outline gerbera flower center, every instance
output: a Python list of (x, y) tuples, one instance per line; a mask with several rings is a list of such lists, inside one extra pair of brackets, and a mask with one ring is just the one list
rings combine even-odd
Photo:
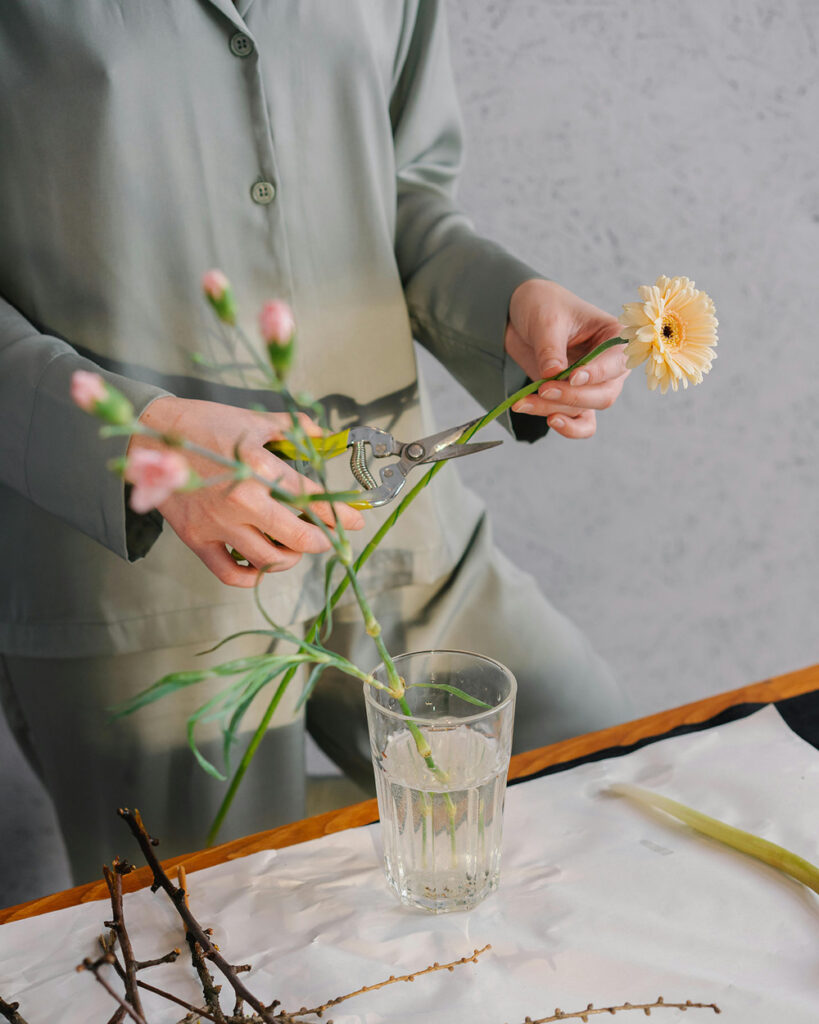
[(679, 318), (674, 313), (666, 313), (663, 317), (662, 324), (660, 332), (666, 347), (673, 348), (678, 348), (684, 340), (684, 328)]

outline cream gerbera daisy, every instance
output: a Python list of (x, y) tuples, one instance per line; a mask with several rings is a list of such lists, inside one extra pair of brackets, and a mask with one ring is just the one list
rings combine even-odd
[(713, 350), (717, 343), (717, 321), (713, 302), (706, 293), (695, 288), (694, 282), (684, 277), (668, 278), (661, 275), (653, 286), (643, 286), (638, 290), (642, 301), (624, 305), (622, 337), (627, 340), (626, 352), (628, 368), (634, 368), (645, 362), (649, 389), (659, 388), (664, 395), (669, 387), (676, 391), (680, 382), (686, 389), (689, 382), (700, 383), (717, 355)]

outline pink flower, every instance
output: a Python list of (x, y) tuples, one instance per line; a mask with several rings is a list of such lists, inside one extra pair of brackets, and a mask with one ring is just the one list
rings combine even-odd
[(220, 269), (211, 269), (204, 274), (201, 282), (203, 290), (208, 297), (218, 302), (222, 299), (225, 293), (230, 287), (229, 282), (225, 274)]
[(97, 404), (105, 401), (107, 397), (106, 385), (100, 374), (77, 369), (72, 375), (70, 389), (71, 398), (80, 408), (87, 412), (93, 413)]
[(203, 275), (201, 283), (205, 296), (221, 321), (235, 326), (236, 318), (236, 304), (231, 285), (225, 274), (220, 269), (211, 269)]
[(275, 300), (266, 303), (261, 310), (259, 321), (262, 337), (267, 344), (286, 345), (292, 341), (295, 331), (295, 321), (290, 307), (283, 301)]
[(130, 506), (137, 513), (144, 514), (161, 504), (176, 490), (182, 487), (189, 481), (190, 469), (184, 457), (179, 452), (148, 449), (138, 449), (128, 457), (124, 474), (124, 478), (134, 486), (130, 496)]

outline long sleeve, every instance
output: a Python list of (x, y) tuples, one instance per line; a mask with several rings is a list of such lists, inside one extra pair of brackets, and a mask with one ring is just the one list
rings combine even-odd
[[(138, 413), (166, 391), (101, 369), (58, 338), (39, 333), (32, 324), (7, 302), (0, 298), (0, 481), (42, 508), (90, 536), (124, 558), (129, 557), (128, 533), (131, 537), (130, 557), (144, 553), (161, 528), (160, 517), (140, 517), (127, 523), (122, 480), (107, 468), (107, 461), (125, 453), (128, 437), (99, 439), (99, 421), (79, 410), (69, 398), (71, 374), (78, 369), (99, 372), (129, 398)], [(133, 544), (134, 534), (141, 533), (141, 540)]]
[[(398, 187), (395, 251), (415, 336), (487, 410), (525, 383), (526, 374), (504, 354), (504, 335), (511, 293), (525, 280), (543, 276), (493, 242), (480, 236), (454, 202), (456, 181), (461, 165), (463, 148), (461, 124), (451, 68), (443, 3), (438, 0), (422, 0), (407, 6), (407, 18), (397, 80), (391, 102)], [(525, 436), (530, 440), (547, 432), (545, 424), (527, 417)], [(505, 425), (514, 432), (523, 418), (515, 416), (515, 426), (507, 419)]]

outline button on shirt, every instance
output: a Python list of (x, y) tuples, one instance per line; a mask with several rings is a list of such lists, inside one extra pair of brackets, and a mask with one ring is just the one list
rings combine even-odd
[(253, 51), (253, 42), (249, 36), (243, 32), (238, 32), (231, 36), (230, 41), (230, 48), (233, 54), (239, 57), (245, 57), (250, 55)]
[[(252, 594), (221, 585), (155, 514), (139, 518), (125, 511), (121, 481), (105, 468), (127, 442), (98, 440), (98, 423), (75, 409), (67, 396), (74, 369), (100, 369), (141, 408), (166, 393), (243, 405), (269, 399), (243, 370), (216, 377), (191, 356), (233, 363), (198, 287), (203, 271), (219, 266), (234, 283), (243, 327), (253, 337), (258, 309), (270, 297), (291, 302), (299, 325), (299, 353), (292, 386), (324, 399), (333, 428), (365, 421), (410, 439), (432, 429), (416, 374), (412, 333), (488, 408), (524, 376), (503, 361), (503, 334), (510, 295), (534, 271), (476, 233), (451, 200), (462, 143), (442, 15), (437, 1), (327, 3), (202, 0), (157, 5), (5, 0), (0, 33), (0, 367), (0, 650), (22, 654), (97, 654), (206, 639), (255, 624)], [(372, 589), (440, 578), (457, 562), (481, 511), (450, 468), (420, 497), (370, 562), (364, 579)], [(286, 624), (308, 618), (321, 605), (321, 564), (307, 555), (296, 569), (264, 580), (264, 595), (273, 616)], [(373, 533), (387, 512), (371, 512), (366, 533)]]

